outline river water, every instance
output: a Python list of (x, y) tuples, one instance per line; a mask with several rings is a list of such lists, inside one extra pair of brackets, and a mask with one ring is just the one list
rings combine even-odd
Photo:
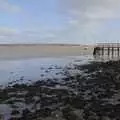
[[(61, 72), (63, 67), (68, 66), (75, 63), (78, 64), (84, 64), (88, 63), (88, 62), (93, 60), (93, 57), (91, 56), (72, 56), (74, 57), (70, 56), (68, 57), (64, 57), (44, 58), (40, 58), (22, 59), (13, 59), (9, 60), (5, 59), (6, 60), (0, 60), (0, 84), (3, 85), (7, 84), (9, 82), (23, 80), (22, 82), (27, 82), (25, 83), (32, 81), (48, 78), (56, 78), (61, 77), (61, 75), (56, 73), (60, 73)], [(49, 72), (48, 70), (49, 68)]]

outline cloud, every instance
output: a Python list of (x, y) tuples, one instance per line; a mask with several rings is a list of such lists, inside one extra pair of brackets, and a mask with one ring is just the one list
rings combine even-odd
[[(106, 24), (111, 21), (114, 21), (112, 22), (113, 26), (115, 24), (115, 20), (119, 20), (120, 18), (119, 9), (120, 11), (120, 1), (118, 0), (59, 0), (59, 10), (63, 17), (66, 18), (67, 26), (66, 28), (61, 31), (61, 33), (58, 38), (67, 40), (73, 42), (73, 41), (79, 43), (95, 43), (96, 40), (101, 41), (103, 41), (108, 38), (108, 39), (110, 38), (109, 35), (111, 34), (113, 41), (115, 37), (112, 36), (112, 32)], [(106, 31), (105, 32), (110, 34), (102, 34), (102, 32), (101, 31), (105, 29)], [(106, 29), (105, 28), (106, 26)]]
[(15, 29), (4, 27), (0, 27), (0, 36), (3, 37), (7, 37), (14, 36), (18, 34), (18, 31)]
[(16, 13), (21, 11), (20, 7), (16, 5), (9, 2), (7, 1), (9, 0), (0, 0), (0, 13), (1, 11), (4, 12), (2, 11), (9, 12)]
[(22, 30), (14, 29), (13, 28), (1, 27), (0, 30), (0, 43), (43, 43), (50, 42), (54, 39), (55, 35), (54, 32), (53, 32), (46, 30), (38, 29), (34, 30), (36, 29), (32, 30), (30, 29), (24, 30), (26, 29)]
[(113, 0), (115, 1), (111, 0), (60, 0), (61, 6), (63, 8), (61, 8), (62, 13), (65, 13), (71, 16), (76, 17), (83, 17), (89, 19), (100, 19), (113, 18), (118, 17), (118, 12), (120, 5), (119, 6), (120, 2), (119, 0)]
[[(58, 0), (59, 2), (58, 9), (58, 13), (62, 19), (65, 24), (56, 30), (57, 29), (52, 29), (51, 31), (48, 27), (48, 29), (40, 28), (41, 26), (38, 27), (41, 29), (33, 29), (31, 28), (27, 30), (26, 31), (24, 27), (23, 30), (18, 30), (10, 28), (0, 28), (0, 34), (1, 38), (0, 40), (3, 40), (3, 36), (5, 41), (24, 42), (43, 42), (70, 43), (78, 43), (89, 44), (97, 42), (103, 42), (104, 40), (108, 40), (113, 41), (120, 38), (119, 32), (120, 30), (120, 21), (119, 23), (120, 16), (119, 12), (120, 8), (120, 0)], [(15, 5), (10, 3), (6, 0), (0, 0), (0, 10), (5, 11), (10, 11), (12, 12), (19, 11), (19, 7)], [(115, 26), (116, 24), (119, 25), (117, 28), (111, 26)], [(34, 25), (37, 26), (37, 23)], [(54, 16), (52, 16), (53, 18), (54, 20)], [(32, 23), (31, 21), (30, 19), (30, 23)], [(7, 39), (5, 38), (9, 38), (9, 40)]]

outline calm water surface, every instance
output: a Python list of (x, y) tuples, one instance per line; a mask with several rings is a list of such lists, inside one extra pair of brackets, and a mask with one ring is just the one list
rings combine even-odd
[[(42, 77), (40, 76), (44, 77), (42, 78), (47, 77), (47, 78), (56, 77), (62, 77), (58, 75), (56, 76), (55, 75), (55, 73), (59, 72), (63, 69), (55, 69), (59, 67), (64, 67), (68, 65), (71, 65), (72, 63), (83, 64), (88, 63), (86, 62), (90, 61), (94, 59), (90, 56), (81, 56), (77, 57), (73, 56), (75, 57), (71, 57), (53, 58), (38, 58), (24, 59), (14, 60), (16, 59), (10, 60), (0, 60), (0, 83), (1, 85), (6, 84), (9, 82), (21, 79), (24, 79), (24, 82), (28, 80), (33, 80), (31, 81), (38, 80)], [(47, 71), (50, 67), (54, 68), (53, 70)]]

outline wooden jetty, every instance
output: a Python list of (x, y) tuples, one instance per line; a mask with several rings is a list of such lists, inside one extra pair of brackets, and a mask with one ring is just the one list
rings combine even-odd
[(96, 56), (107, 56), (105, 55), (110, 56), (115, 56), (119, 57), (120, 55), (120, 43), (101, 43), (97, 44), (94, 48), (93, 55)]

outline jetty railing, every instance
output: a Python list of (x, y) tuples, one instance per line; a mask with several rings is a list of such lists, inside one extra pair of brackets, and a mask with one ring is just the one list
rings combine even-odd
[(120, 43), (98, 43), (94, 48), (93, 55), (98, 56), (107, 56), (105, 55), (110, 56), (118, 56), (119, 58), (120, 54)]

